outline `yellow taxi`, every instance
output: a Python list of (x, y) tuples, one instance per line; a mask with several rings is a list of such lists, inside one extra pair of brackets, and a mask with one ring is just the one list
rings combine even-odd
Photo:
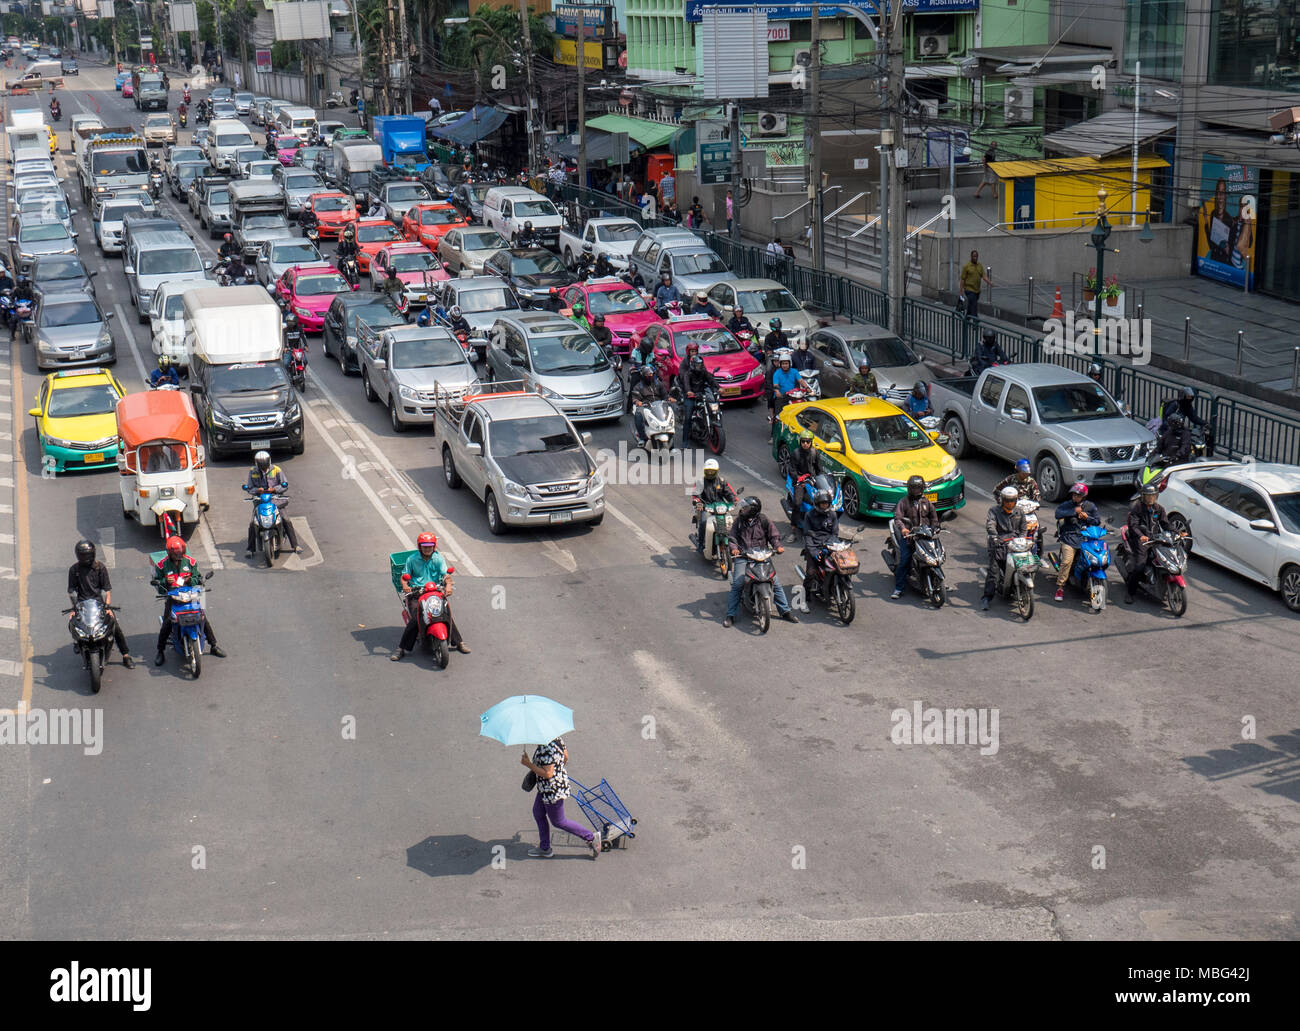
[(786, 458), (798, 449), (801, 433), (810, 432), (826, 473), (842, 482), (842, 497), (845, 515), (889, 517), (906, 493), (907, 479), (918, 474), (926, 481), (926, 495), (940, 512), (964, 507), (964, 477), (955, 459), (938, 442), (944, 437), (935, 430), (929, 430), (891, 402), (859, 396), (852, 398), (831, 398), (785, 405), (773, 433), (773, 456), (784, 466)]
[(108, 369), (96, 368), (58, 371), (45, 377), (36, 398), (36, 407), (28, 411), (34, 419), (42, 451), (42, 471), (55, 474), (76, 469), (116, 469), (118, 442), (116, 418), (116, 405), (126, 392)]
[(58, 146), (58, 134), (48, 125), (46, 125), (48, 137), (49, 137), (49, 149), (52, 156), (57, 152)]

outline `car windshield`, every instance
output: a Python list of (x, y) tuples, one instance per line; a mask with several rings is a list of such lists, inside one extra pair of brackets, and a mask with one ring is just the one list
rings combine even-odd
[(150, 162), (144, 150), (104, 152), (98, 150), (93, 152), (93, 175), (146, 174), (150, 167)]
[(466, 187), (474, 199), (481, 204), (484, 200), (488, 191), (491, 187), (490, 183), (470, 184)]
[(602, 314), (606, 315), (638, 312), (647, 310), (647, 306), (642, 296), (635, 290), (630, 288), (590, 292), (587, 296), (587, 311), (593, 315)]
[(287, 223), (282, 215), (262, 214), (260, 215), (249, 215), (244, 217), (241, 224), (243, 229), (287, 228)]
[(846, 421), (849, 448), (860, 454), (865, 454), (917, 450), (931, 446), (933, 442), (920, 426), (902, 414), (898, 414)]
[(249, 172), (249, 178), (270, 178), (273, 171), (278, 166), (278, 162), (266, 161), (256, 161), (250, 163)]
[[(675, 272), (679, 274), (727, 273), (728, 268), (716, 255), (710, 252), (673, 255), (673, 264)], [(741, 306), (749, 309), (748, 303)]]
[(573, 450), (580, 446), (568, 424), (560, 415), (534, 417), (492, 422), (490, 434), (490, 453), (496, 457), (512, 457), (520, 455)]
[(404, 325), (406, 320), (385, 303), (377, 303), (373, 302), (360, 305), (351, 310), (351, 318), (356, 322), (362, 322), (375, 331), (395, 325)]
[(229, 205), (229, 196), (228, 189), (209, 189), (208, 202), (210, 206)]
[(289, 265), (302, 264), (319, 260), (320, 256), (315, 246), (309, 243), (296, 242), (274, 247), (271, 253), (271, 262)]
[(599, 241), (616, 243), (633, 241), (640, 235), (641, 229), (638, 225), (612, 225), (596, 227), (596, 236)]
[(918, 363), (919, 359), (903, 341), (896, 337), (881, 337), (883, 338), (851, 341), (848, 347), (854, 368), (860, 364), (864, 357), (868, 359), (873, 367), (895, 367), (908, 366)]
[(51, 393), (48, 408), (48, 417), (59, 418), (107, 414), (114, 413), (119, 395), (109, 383), (97, 383), (92, 385), (59, 389)]
[(442, 267), (428, 251), (399, 253), (391, 255), (391, 268), (394, 272), (403, 273), (419, 272)]
[(401, 202), (429, 200), (430, 198), (426, 189), (423, 185), (417, 183), (391, 186), (386, 195), (388, 202)]
[(323, 184), (317, 176), (311, 173), (299, 173), (289, 173), (284, 177), (285, 187), (291, 190), (310, 188), (320, 189)]
[(1290, 493), (1286, 494), (1273, 494), (1272, 499), (1280, 520), (1287, 531), (1293, 534), (1300, 534), (1300, 493)]
[(551, 254), (545, 254), (534, 256), (514, 256), (512, 270), (514, 274), (522, 275), (559, 273), (564, 271), (565, 267), (559, 258)]
[(390, 222), (382, 225), (370, 225), (357, 228), (356, 237), (358, 243), (369, 243), (394, 241), (402, 239), (400, 232)]
[(252, 94), (244, 92), (234, 94), (234, 99), (237, 103), (246, 105), (252, 103), (254, 99)]
[(299, 296), (307, 296), (330, 295), (350, 292), (351, 288), (347, 281), (338, 273), (331, 274), (307, 276), (298, 278), (295, 289), (295, 294)]
[(395, 340), (392, 344), (392, 368), (397, 369), (409, 369), (454, 366), (464, 364), (464, 352), (456, 341), (439, 338), (431, 339)]
[(246, 147), (252, 145), (253, 141), (251, 136), (246, 133), (222, 133), (217, 135), (216, 142), (218, 147)]
[(278, 139), (276, 143), (277, 149), (281, 151), (295, 150), (303, 146), (302, 141), (295, 137), (282, 137)]
[(176, 167), (175, 175), (178, 180), (191, 180), (206, 172), (208, 167), (206, 163), (192, 163), (186, 162), (181, 164)]
[(139, 255), (138, 275), (155, 275), (174, 274), (204, 271), (198, 254), (194, 247), (143, 251)]
[(84, 278), (87, 274), (85, 267), (78, 258), (67, 257), (56, 259), (45, 258), (39, 262), (33, 276), (38, 282), (43, 281), (63, 280)]
[(261, 159), (264, 154), (264, 149), (253, 147), (238, 148), (235, 156), (237, 161), (242, 164)]
[(55, 223), (25, 226), (20, 230), (19, 237), (21, 242), (29, 242), (52, 241), (70, 238), (66, 229), (60, 221)]
[(519, 218), (548, 217), (556, 217), (558, 213), (552, 203), (546, 199), (536, 201), (523, 201), (515, 202), (513, 207), (514, 217)]
[(126, 202), (106, 203), (103, 208), (101, 221), (112, 223), (123, 221), (128, 213), (143, 214), (147, 211), (151, 214), (156, 213), (156, 208), (151, 207), (147, 209), (143, 203), (136, 202)]
[(584, 333), (536, 336), (530, 339), (529, 346), (534, 370), (539, 373), (561, 374), (565, 373), (582, 374), (605, 370), (610, 367), (603, 351), (590, 336)]
[(675, 335), (676, 345), (684, 355), (686, 344), (697, 343), (701, 354), (717, 353), (722, 354), (739, 352), (742, 348), (736, 338), (724, 328), (703, 328), (683, 332), (679, 330)]
[(420, 225), (445, 225), (459, 222), (461, 218), (459, 212), (452, 208), (446, 209), (425, 209), (420, 212)]
[(1064, 384), (1055, 386), (1035, 387), (1033, 393), (1041, 421), (1045, 424), (1113, 417), (1119, 414), (1118, 409), (1103, 388), (1089, 382)]
[(500, 249), (506, 247), (506, 241), (494, 231), (489, 230), (474, 232), (464, 232), (463, 237), (463, 243), (462, 248), (467, 251), (477, 250)]
[(355, 203), (351, 197), (328, 197), (317, 199), (313, 205), (315, 210), (319, 212), (348, 212), (355, 211)]
[(459, 305), (463, 314), (472, 314), (515, 309), (519, 307), (512, 293), (503, 286), (499, 287), (478, 288), (471, 290), (462, 290), (458, 292), (454, 303)]
[[(197, 147), (172, 148), (168, 159), (174, 164), (189, 160), (198, 160), (203, 158), (202, 151)], [(261, 150), (256, 152), (260, 154)]]
[(53, 328), (98, 323), (103, 319), (94, 302), (88, 300), (48, 305), (43, 308), (41, 319), (41, 326)]
[(279, 362), (240, 364), (214, 367), (214, 378), (219, 386), (219, 393), (247, 393), (276, 390), (289, 387), (284, 366)]
[(146, 117), (145, 123), (146, 127), (158, 127), (156, 126), (169, 127), (171, 124), (171, 120), (169, 115), (163, 114), (153, 114)]
[(738, 303), (747, 313), (756, 312), (785, 312), (799, 310), (801, 306), (786, 289), (778, 287), (739, 292)]
[(167, 297), (165, 303), (162, 314), (163, 319), (169, 321), (178, 320), (182, 318), (184, 313), (184, 296), (181, 294), (172, 294)]

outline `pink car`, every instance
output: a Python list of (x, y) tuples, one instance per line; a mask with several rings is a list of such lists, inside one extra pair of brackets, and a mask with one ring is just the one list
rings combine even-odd
[(638, 291), (616, 277), (576, 283), (563, 292), (564, 307), (571, 309), (579, 302), (584, 306), (583, 323), (590, 329), (596, 315), (604, 315), (606, 328), (610, 329), (614, 351), (624, 357), (628, 356), (647, 328), (661, 321)]
[(275, 144), (277, 156), (282, 166), (291, 166), (299, 149), (303, 145), (301, 140), (295, 136), (285, 135), (277, 138)]
[(706, 367), (719, 381), (721, 401), (750, 400), (761, 397), (765, 384), (765, 374), (759, 363), (721, 322), (704, 315), (688, 316), (670, 318), (660, 325), (649, 327), (645, 336), (653, 340), (656, 362), (662, 372), (666, 385), (671, 385), (686, 357), (687, 344), (696, 343)]
[(335, 297), (355, 290), (334, 267), (327, 265), (311, 265), (307, 266), (294, 266), (284, 272), (277, 282), (277, 295), (287, 301), (289, 308), (298, 318), (302, 329), (308, 332), (318, 332), (323, 331), (326, 312)]
[(394, 243), (380, 249), (371, 261), (370, 270), (372, 289), (383, 293), (385, 281), (395, 276), (403, 285), (404, 293), (408, 303), (424, 304), (428, 296), (428, 284), (452, 278), (443, 263), (422, 243)]

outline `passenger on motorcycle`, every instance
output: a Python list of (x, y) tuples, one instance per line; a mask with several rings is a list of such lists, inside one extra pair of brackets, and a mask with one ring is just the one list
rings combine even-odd
[(998, 503), (989, 509), (986, 518), (986, 529), (988, 544), (988, 566), (983, 594), (980, 605), (981, 610), (987, 610), (997, 591), (1007, 553), (1007, 543), (1001, 538), (1028, 535), (1026, 515), (1016, 509), (1019, 496), (1017, 488), (1008, 486), (998, 494)]
[(917, 381), (908, 397), (904, 403), (905, 410), (915, 418), (920, 418), (933, 415), (933, 410), (925, 384), (921, 381)]
[(593, 271), (594, 278), (602, 278), (612, 276), (617, 274), (617, 270), (604, 253), (600, 253), (596, 258)]
[[(751, 551), (770, 550), (777, 554), (784, 553), (780, 535), (773, 523), (761, 511), (761, 499), (751, 495), (743, 500), (732, 528), (730, 544), (732, 556), (737, 560), (733, 563), (732, 579), (726, 615), (723, 622), (724, 627), (732, 627), (738, 614), (745, 581), (747, 562), (743, 556)], [(773, 596), (780, 617), (792, 623), (799, 623), (798, 617), (792, 612), (778, 577), (773, 578)]]
[(707, 369), (702, 356), (698, 352), (698, 345), (693, 342), (687, 346), (687, 359), (678, 373), (676, 386), (681, 396), (683, 418), (681, 429), (683, 449), (689, 439), (689, 432), (696, 405), (706, 389), (711, 389), (716, 393), (719, 389), (719, 384), (715, 375)]
[(631, 352), (629, 358), (630, 369), (629, 374), (629, 383), (633, 383), (638, 374), (637, 370), (641, 367), (647, 365), (654, 367), (655, 363), (653, 340), (648, 337), (638, 337), (636, 346)]
[(688, 314), (695, 315), (708, 315), (713, 312), (708, 303), (705, 291), (700, 291), (695, 294), (694, 300)]
[[(288, 488), (288, 483), (280, 467), (271, 463), (269, 452), (259, 450), (254, 457), (254, 463), (247, 475), (247, 484), (246, 489), (251, 496), (268, 491), (281, 496)], [(301, 552), (291, 520), (282, 514), (285, 502), (277, 500), (277, 504), (281, 509), (284, 529), (294, 553)], [(245, 557), (251, 557), (257, 540), (258, 528), (255, 518), (249, 525)]]
[(1126, 603), (1132, 604), (1135, 599), (1137, 585), (1145, 572), (1148, 563), (1152, 537), (1161, 531), (1173, 532), (1166, 510), (1159, 504), (1157, 487), (1154, 483), (1143, 486), (1139, 500), (1130, 508), (1126, 524), (1127, 545), (1133, 556), (1131, 570), (1126, 580)]
[(95, 545), (91, 541), (83, 539), (76, 544), (74, 550), (76, 561), (68, 570), (68, 594), (73, 612), (69, 612), (69, 620), (75, 619), (75, 608), (81, 602), (91, 598), (100, 600), (105, 607), (105, 616), (112, 626), (115, 644), (122, 656), (123, 665), (128, 669), (134, 666), (124, 634), (111, 607), (111, 582), (109, 573), (104, 563), (97, 561)]
[(1213, 433), (1208, 420), (1198, 414), (1195, 404), (1196, 392), (1192, 386), (1184, 386), (1177, 398), (1167, 399), (1161, 406), (1161, 429), (1167, 423), (1172, 413), (1176, 411), (1184, 417), (1189, 427), (1198, 427), (1203, 431), (1206, 456), (1212, 456), (1214, 444)]
[(897, 504), (891, 527), (898, 550), (898, 563), (895, 569), (895, 586), (890, 598), (895, 601), (902, 597), (908, 579), (913, 550), (910, 534), (912, 530), (922, 525), (928, 525), (938, 529), (939, 517), (933, 503), (924, 497), (925, 483), (923, 476), (913, 475), (907, 480), (907, 495)]
[(807, 340), (803, 338), (795, 347), (792, 360), (794, 370), (800, 372), (815, 368), (815, 362)]
[(788, 349), (790, 345), (786, 335), (781, 328), (782, 324), (780, 318), (774, 318), (769, 321), (769, 333), (763, 338), (763, 349), (770, 355), (784, 349)]
[[(738, 497), (735, 491), (720, 474), (720, 467), (716, 459), (707, 459), (703, 467), (703, 481), (698, 493), (693, 497), (693, 516), (692, 521), (697, 527), (695, 535), (697, 553), (703, 554), (704, 534), (700, 520), (704, 505), (720, 502), (725, 502), (733, 505), (738, 503)], [(717, 546), (721, 549), (722, 545), (720, 541)]]
[(1010, 364), (1010, 359), (998, 343), (995, 331), (991, 329), (985, 329), (975, 358), (972, 363), (972, 375), (978, 376), (985, 369), (996, 364)]
[(728, 330), (734, 335), (747, 330), (753, 337), (756, 332), (751, 322), (744, 314), (743, 308), (738, 304), (734, 309), (733, 314), (727, 325)]
[(874, 396), (880, 394), (876, 378), (871, 369), (871, 364), (869, 358), (863, 357), (858, 361), (858, 373), (850, 380), (845, 396), (861, 395)]
[(1027, 498), (1032, 501), (1041, 502), (1041, 494), (1039, 486), (1031, 473), (1031, 462), (1026, 458), (1021, 458), (1016, 463), (1013, 473), (996, 484), (992, 491), (996, 497), (1004, 487), (1011, 486), (1015, 487), (1022, 499)]
[(1174, 410), (1169, 414), (1160, 431), (1157, 439), (1156, 452), (1167, 465), (1174, 465), (1184, 463), (1190, 460), (1192, 453), (1192, 438), (1186, 419), (1180, 411)]
[(637, 378), (630, 390), (630, 395), (637, 445), (645, 445), (646, 437), (643, 407), (657, 400), (667, 400), (668, 393), (663, 383), (654, 374), (654, 365), (642, 365)]
[(150, 373), (149, 384), (150, 388), (156, 388), (164, 384), (180, 387), (180, 377), (170, 357), (164, 354), (159, 356), (157, 363), (157, 368)]
[(454, 304), (450, 309), (448, 313), (448, 323), (452, 334), (463, 333), (468, 336), (471, 332), (471, 326), (465, 318), (459, 305)]
[[(166, 557), (155, 565), (151, 582), (160, 595), (166, 596), (167, 591), (183, 583), (190, 586), (198, 585), (202, 579), (196, 562), (187, 554), (185, 541), (177, 535), (166, 540)], [(168, 596), (164, 609), (163, 621), (157, 639), (157, 653), (154, 660), (155, 666), (162, 666), (165, 661), (165, 650), (173, 629), (171, 600)], [(210, 646), (210, 654), (223, 659), (227, 654), (216, 642), (215, 635), (205, 609), (204, 614), (204, 632)]]
[(1069, 578), (1077, 551), (1082, 545), (1081, 531), (1083, 527), (1100, 523), (1099, 513), (1096, 505), (1086, 498), (1090, 490), (1084, 482), (1077, 482), (1070, 489), (1070, 498), (1058, 505), (1054, 516), (1058, 520), (1057, 533), (1060, 545), (1060, 563), (1057, 571), (1055, 601), (1060, 602), (1064, 601), (1064, 587)]
[(404, 602), (410, 617), (404, 630), (397, 649), (390, 657), (391, 661), (398, 661), (407, 653), (413, 650), (420, 631), (417, 603), (423, 586), (431, 581), (445, 588), (445, 597), (449, 645), (467, 655), (471, 650), (461, 637), (451, 612), (450, 601), (453, 586), (448, 576), (448, 565), (445, 559), (437, 550), (437, 538), (433, 533), (423, 532), (417, 538), (418, 554), (409, 556), (400, 579), (405, 589)]
[(349, 224), (343, 230), (339, 238), (337, 249), (337, 257), (340, 261), (350, 258), (356, 259), (358, 250), (355, 240), (355, 229)]

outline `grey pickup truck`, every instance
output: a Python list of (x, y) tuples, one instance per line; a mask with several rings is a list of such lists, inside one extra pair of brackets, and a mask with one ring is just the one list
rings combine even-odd
[(1141, 424), (1123, 415), (1115, 401), (1102, 387), (1084, 375), (1050, 363), (1000, 365), (983, 371), (980, 376), (933, 380), (930, 390), (931, 406), (949, 440), (948, 451), (960, 459), (974, 447), (1012, 461), (1024, 457), (1030, 460), (1045, 500), (1060, 502), (1071, 484), (1081, 481), (1092, 486), (1132, 485), (1155, 448), (1155, 436)]

